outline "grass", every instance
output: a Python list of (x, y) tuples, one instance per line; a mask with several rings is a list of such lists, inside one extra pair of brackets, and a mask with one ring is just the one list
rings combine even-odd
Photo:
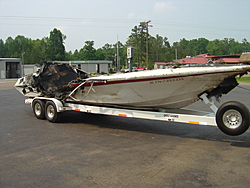
[(237, 77), (236, 79), (239, 83), (240, 82), (250, 83), (250, 77), (246, 76), (244, 77), (240, 77), (242, 78)]

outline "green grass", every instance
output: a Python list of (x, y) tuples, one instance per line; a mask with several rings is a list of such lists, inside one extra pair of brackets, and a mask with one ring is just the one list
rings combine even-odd
[(240, 77), (242, 78), (237, 77), (236, 79), (239, 83), (240, 82), (250, 83), (250, 77)]

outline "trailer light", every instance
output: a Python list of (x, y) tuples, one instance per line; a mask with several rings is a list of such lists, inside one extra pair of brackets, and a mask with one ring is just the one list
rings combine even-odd
[(124, 117), (128, 117), (127, 116), (126, 114), (118, 114), (118, 116)]
[(201, 124), (198, 122), (194, 121), (190, 121), (187, 123), (192, 124)]
[(27, 99), (25, 100), (25, 104), (32, 104), (32, 101)]
[(75, 109), (75, 111), (80, 111), (80, 109)]
[(200, 122), (192, 121), (187, 122), (191, 124), (204, 125), (208, 125), (208, 123), (206, 122)]

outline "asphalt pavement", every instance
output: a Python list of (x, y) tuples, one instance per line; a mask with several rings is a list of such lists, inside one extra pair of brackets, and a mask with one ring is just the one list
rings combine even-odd
[[(235, 187), (248, 188), (250, 184), (250, 167), (249, 163), (250, 157), (250, 131), (235, 137), (225, 135), (215, 126), (204, 126), (167, 122), (88, 114), (75, 112), (65, 113), (60, 123), (50, 123), (45, 120), (36, 119), (29, 104), (24, 104), (24, 97), (13, 88), (14, 80), (0, 80), (0, 100), (1, 104), (0, 113), (0, 188), (26, 188), (33, 187), (68, 188), (91, 187), (95, 188), (112, 187), (116, 188), (125, 187), (131, 188), (174, 187), (178, 188), (187, 187)], [(233, 100), (240, 101), (250, 108), (250, 84), (241, 83), (237, 88), (222, 99), (222, 102)], [(199, 110), (211, 110), (200, 101), (188, 107)]]

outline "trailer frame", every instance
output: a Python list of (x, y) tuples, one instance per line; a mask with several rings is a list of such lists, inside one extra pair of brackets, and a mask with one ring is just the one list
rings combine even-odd
[(40, 97), (31, 98), (25, 99), (26, 104), (32, 104), (34, 100), (52, 101), (56, 107), (56, 112), (59, 113), (70, 111), (74, 111), (81, 112), (96, 114), (109, 115), (115, 116), (135, 118), (155, 120), (164, 121), (178, 122), (185, 123), (203, 125), (216, 125), (215, 118), (215, 113), (211, 112), (200, 111), (187, 109), (163, 109), (160, 111), (139, 110), (110, 107), (81, 104), (69, 102), (63, 102), (54, 98)]
[(124, 117), (129, 118), (138, 118), (143, 119), (182, 123), (200, 125), (205, 125), (218, 126), (220, 130), (226, 134), (234, 136), (239, 135), (243, 133), (249, 128), (250, 122), (250, 114), (248, 108), (244, 104), (234, 101), (232, 101), (225, 103), (218, 108), (214, 103), (214, 100), (210, 98), (208, 100), (206, 92), (200, 96), (201, 100), (212, 109), (213, 112), (209, 112), (193, 110), (189, 109), (163, 109), (159, 111), (140, 110), (120, 108), (115, 107), (99, 106), (86, 104), (82, 104), (76, 103), (72, 101), (61, 101), (55, 98), (39, 97), (25, 99), (25, 104), (31, 104), (33, 111), (35, 115), (38, 119), (46, 119), (50, 122), (57, 122), (63, 113), (69, 111), (74, 111), (87, 113), (107, 115)]

